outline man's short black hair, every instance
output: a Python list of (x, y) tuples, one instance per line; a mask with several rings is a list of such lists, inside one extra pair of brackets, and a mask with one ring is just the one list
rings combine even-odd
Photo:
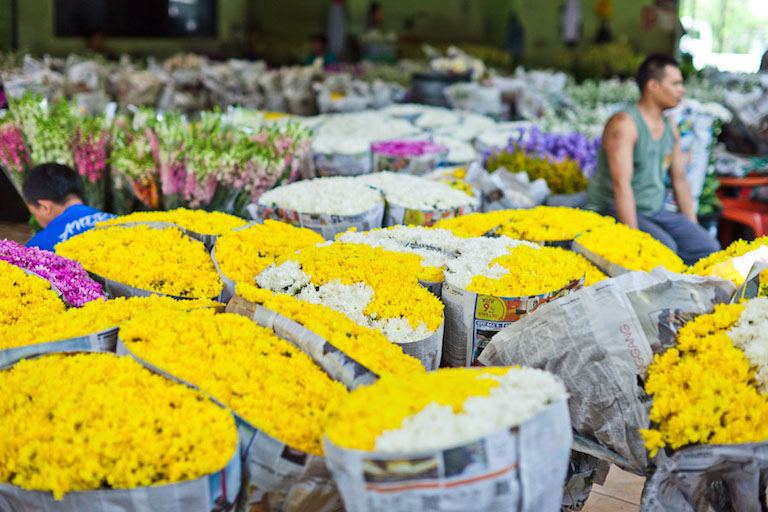
[(673, 66), (679, 69), (681, 65), (672, 57), (665, 54), (652, 54), (645, 59), (638, 69), (636, 76), (636, 82), (642, 94), (647, 84), (651, 79), (662, 80), (664, 76), (666, 66)]
[(49, 200), (57, 204), (63, 205), (73, 196), (83, 199), (83, 192), (82, 183), (78, 174), (68, 166), (55, 163), (44, 163), (33, 168), (22, 187), (22, 192), (24, 199), (28, 204), (37, 205), (40, 200)]

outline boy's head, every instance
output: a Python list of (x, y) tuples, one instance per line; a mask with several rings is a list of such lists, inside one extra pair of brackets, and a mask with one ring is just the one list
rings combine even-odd
[(34, 167), (22, 187), (23, 198), (31, 213), (42, 227), (46, 227), (52, 220), (73, 204), (83, 203), (83, 192), (81, 180), (77, 173), (67, 166), (54, 163), (47, 163)]

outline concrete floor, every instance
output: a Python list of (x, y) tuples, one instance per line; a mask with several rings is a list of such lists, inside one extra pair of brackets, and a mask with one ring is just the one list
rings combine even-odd
[(612, 465), (604, 486), (595, 485), (592, 489), (590, 496), (582, 512), (639, 512), (642, 490), (646, 479), (622, 470)]

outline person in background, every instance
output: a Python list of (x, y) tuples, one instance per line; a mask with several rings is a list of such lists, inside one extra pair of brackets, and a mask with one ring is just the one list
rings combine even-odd
[(345, 57), (345, 47), (347, 43), (347, 24), (348, 17), (344, 0), (332, 0), (328, 15), (326, 26), (327, 40), (326, 38), (327, 47), (327, 51), (334, 55), (336, 61), (342, 61)]
[(95, 224), (116, 217), (113, 215), (99, 211), (84, 204), (82, 183), (77, 173), (67, 166), (54, 163), (47, 163), (36, 166), (25, 181), (22, 187), (23, 198), (33, 216), (44, 229), (27, 242), (26, 246), (52, 251), (55, 245), (92, 228)]
[[(664, 111), (675, 107), (681, 100), (685, 92), (679, 64), (672, 57), (657, 54), (649, 56), (639, 67), (636, 78), (641, 94), (640, 102), (611, 117), (605, 128), (595, 173), (589, 185), (587, 195), (587, 208), (613, 217), (632, 228), (646, 232), (676, 252), (689, 265), (719, 249), (719, 243), (702, 227), (698, 224), (680, 147), (678, 130), (664, 115)], [(669, 173), (679, 213), (674, 213), (663, 208), (665, 193), (665, 178)]]
[(761, 59), (761, 63), (760, 65), (759, 72), (768, 72), (768, 49), (763, 55)]
[(310, 55), (308, 55), (305, 61), (305, 65), (311, 65), (319, 58), (323, 58), (323, 65), (325, 65), (337, 62), (336, 56), (327, 49), (327, 40), (325, 36), (321, 34), (314, 34), (310, 39)]

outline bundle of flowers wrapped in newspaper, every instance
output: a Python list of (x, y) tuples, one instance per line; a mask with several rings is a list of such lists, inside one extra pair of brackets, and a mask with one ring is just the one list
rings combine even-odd
[(699, 260), (687, 270), (688, 273), (705, 276), (710, 275), (732, 280), (738, 287), (743, 283), (755, 262), (768, 262), (768, 237), (764, 236), (751, 241), (741, 239), (734, 242), (724, 249)]
[(92, 229), (57, 245), (56, 249), (58, 254), (80, 262), (87, 271), (105, 281), (108, 295), (139, 295), (162, 294), (187, 298), (216, 298), (221, 294), (223, 284), (203, 243), (185, 236), (178, 228), (173, 227), (154, 229), (144, 224), (130, 227), (114, 226)]
[(230, 412), (208, 400), (199, 392), (155, 374), (130, 359), (107, 354), (53, 354), (32, 360), (26, 360), (0, 372), (0, 385), (6, 392), (0, 407), (0, 423), (4, 434), (0, 440), (0, 481), (7, 485), (0, 486), (0, 499), (14, 510), (26, 511), (64, 507), (84, 511), (96, 511), (104, 502), (122, 508), (131, 508), (138, 502), (149, 503), (179, 501), (197, 509), (211, 509), (216, 502), (234, 504), (240, 485), (237, 443), (238, 437), (234, 419)]
[(363, 231), (382, 226), (384, 211), (384, 199), (379, 191), (351, 177), (328, 177), (296, 182), (273, 189), (260, 197), (258, 203), (250, 207), (252, 217), (258, 220), (273, 219), (308, 228), (319, 233), (327, 239), (332, 239), (335, 235), (353, 227)]
[(140, 211), (114, 218), (97, 224), (98, 227), (135, 223), (147, 223), (160, 222), (174, 224), (193, 232), (205, 235), (222, 235), (238, 228), (245, 226), (247, 222), (236, 216), (216, 211), (192, 210), (184, 208), (178, 208), (173, 210), (163, 211)]
[[(475, 510), (554, 510), (558, 508), (570, 445), (570, 427), (565, 405), (566, 393), (562, 383), (550, 374), (538, 370), (502, 367), (483, 369), (444, 369), (407, 378), (383, 377), (372, 385), (355, 390), (344, 399), (327, 426), (325, 446), (329, 464), (338, 481), (347, 508), (364, 510), (372, 501), (381, 509), (399, 502), (429, 503), (431, 510), (454, 510), (458, 507)], [(551, 433), (546, 442), (535, 437), (545, 431)]]

